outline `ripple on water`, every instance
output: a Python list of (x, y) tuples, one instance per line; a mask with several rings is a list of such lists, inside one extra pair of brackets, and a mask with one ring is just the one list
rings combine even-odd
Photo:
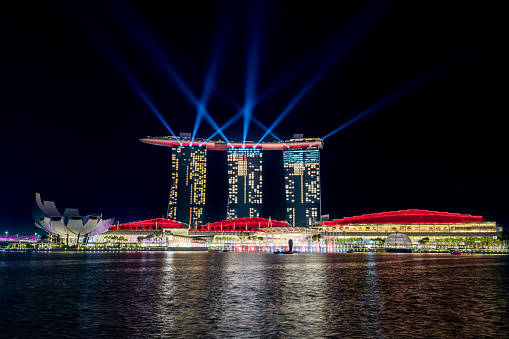
[(509, 335), (508, 321), (509, 256), (453, 256), (426, 254), (298, 254), (290, 256), (280, 256), (267, 253), (234, 253), (133, 252), (129, 253), (0, 253), (0, 289), (2, 337), (172, 337), (329, 337), (334, 336), (379, 338), (416, 337), (504, 337)]

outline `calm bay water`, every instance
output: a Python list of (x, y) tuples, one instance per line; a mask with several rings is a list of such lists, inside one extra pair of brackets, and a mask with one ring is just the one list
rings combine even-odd
[(267, 253), (197, 253), (175, 252), (98, 253), (3, 253), (0, 258), (0, 337), (18, 338), (51, 337), (210, 337), (214, 338), (235, 337), (329, 337), (333, 336), (382, 338), (413, 337), (470, 338), (509, 336), (509, 256), (483, 255), (386, 254), (364, 253), (275, 255)]

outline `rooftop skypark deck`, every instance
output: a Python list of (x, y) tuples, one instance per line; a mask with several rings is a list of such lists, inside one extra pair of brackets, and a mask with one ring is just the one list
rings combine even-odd
[(153, 137), (141, 138), (140, 141), (149, 144), (168, 147), (191, 146), (206, 147), (207, 150), (226, 151), (230, 148), (260, 148), (265, 151), (271, 150), (276, 151), (280, 151), (289, 149), (308, 148), (316, 147), (318, 149), (323, 149), (323, 140), (318, 138), (313, 138), (291, 139), (287, 141), (262, 142), (258, 143), (252, 141), (238, 142), (215, 141), (196, 138), (192, 139), (188, 137), (180, 137), (166, 136), (164, 137)]

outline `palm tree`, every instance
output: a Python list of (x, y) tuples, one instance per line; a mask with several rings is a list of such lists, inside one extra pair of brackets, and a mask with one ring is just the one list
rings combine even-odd
[(497, 239), (503, 243), (504, 247), (507, 247), (507, 242), (509, 239), (509, 231), (505, 230), (502, 230), (498, 235)]
[(417, 242), (423, 246), (429, 244), (430, 239), (428, 238), (430, 237), (425, 237), (421, 239)]
[(378, 238), (372, 239), (372, 240), (376, 242), (378, 247), (380, 248), (384, 245), (386, 238), (376, 237)]
[(119, 236), (118, 239), (117, 239), (119, 243), (119, 248), (120, 246), (120, 242), (126, 242), (129, 240), (123, 236)]
[(164, 231), (154, 231), (153, 234), (156, 238), (156, 242), (158, 239), (160, 243), (162, 239), (164, 234)]

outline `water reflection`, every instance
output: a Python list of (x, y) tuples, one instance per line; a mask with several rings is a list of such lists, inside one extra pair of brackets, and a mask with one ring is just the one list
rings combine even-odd
[(364, 253), (275, 255), (268, 253), (219, 253), (141, 252), (137, 253), (0, 253), (0, 300), (2, 307), (0, 322), (3, 337), (218, 337), (329, 337), (334, 336), (384, 338), (415, 336), (436, 337), (503, 337), (508, 335), (509, 256), (462, 256)]

